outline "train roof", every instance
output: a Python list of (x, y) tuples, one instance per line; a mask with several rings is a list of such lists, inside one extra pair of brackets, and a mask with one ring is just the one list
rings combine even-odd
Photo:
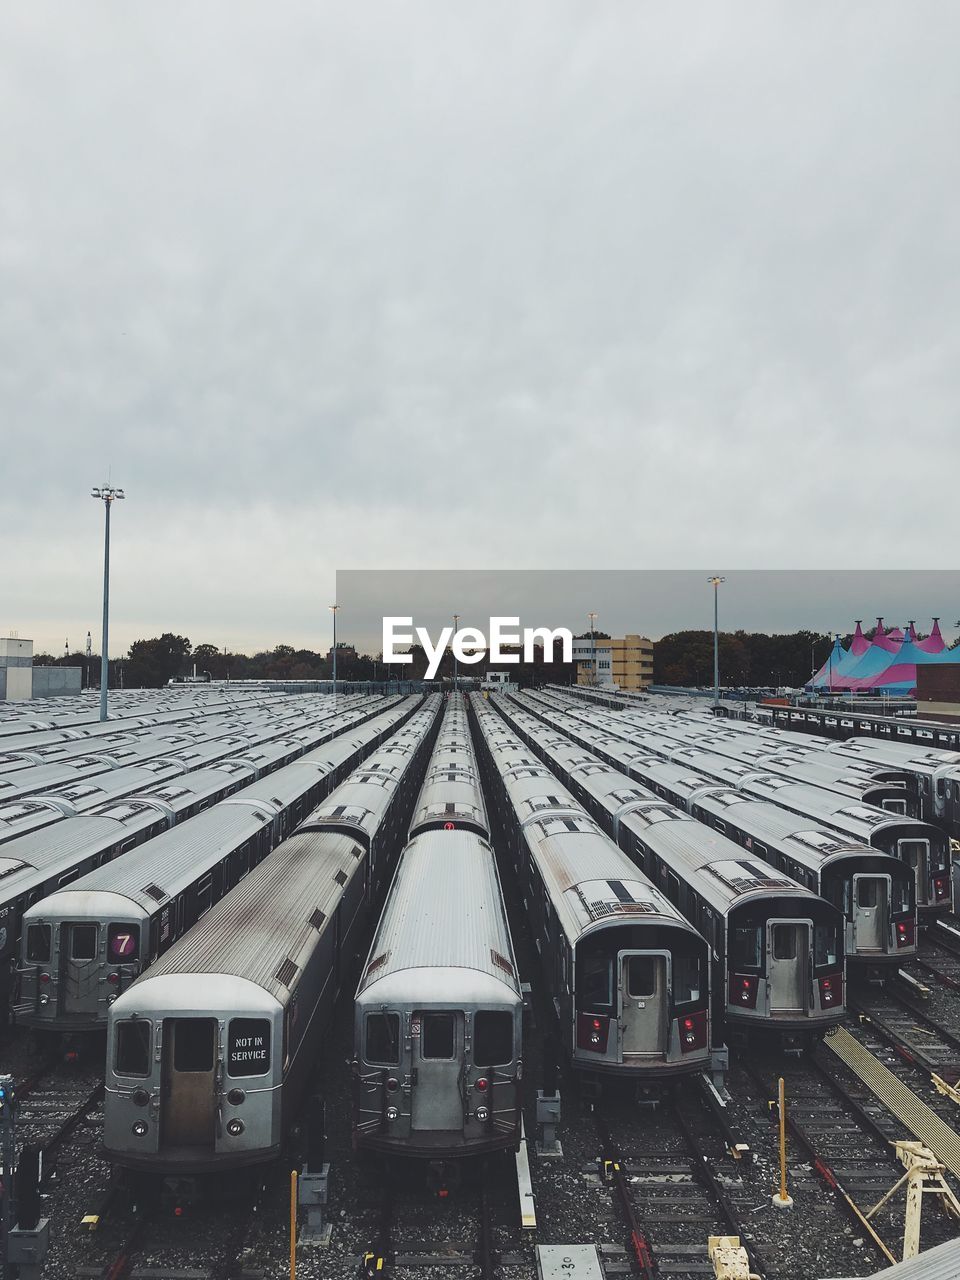
[(430, 1000), (440, 970), (471, 969), (480, 980), (475, 990), (479, 999), (503, 999), (505, 986), (517, 1000), (521, 999), (517, 967), (503, 904), (493, 851), (484, 838), (466, 830), (442, 831), (430, 830), (413, 837), (401, 856), (357, 992), (357, 1000)]
[[(286, 1005), (307, 956), (312, 953), (317, 938), (332, 917), (346, 886), (362, 864), (363, 851), (352, 838), (334, 832), (294, 834), (255, 868), (178, 941), (149, 968), (148, 972), (128, 989), (129, 1003), (136, 1008), (135, 992), (145, 985), (173, 974), (220, 975), (246, 979)], [(203, 991), (202, 983), (193, 987), (194, 1000)]]
[(68, 887), (41, 900), (24, 914), (46, 916), (54, 912), (50, 904), (63, 893), (107, 891), (130, 899), (152, 913), (160, 903), (175, 897), (198, 877), (205, 868), (210, 869), (240, 841), (254, 836), (273, 815), (267, 808), (259, 811), (252, 806), (223, 806), (218, 805), (175, 828), (164, 832), (120, 858), (107, 863), (72, 882)]

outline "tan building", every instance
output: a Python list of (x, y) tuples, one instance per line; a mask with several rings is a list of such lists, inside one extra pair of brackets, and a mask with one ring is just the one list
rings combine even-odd
[(582, 685), (608, 685), (624, 690), (644, 690), (653, 682), (653, 641), (637, 634), (629, 634), (621, 638), (596, 638), (592, 643), (590, 636), (575, 638), (573, 644), (573, 659), (577, 666), (577, 684)]

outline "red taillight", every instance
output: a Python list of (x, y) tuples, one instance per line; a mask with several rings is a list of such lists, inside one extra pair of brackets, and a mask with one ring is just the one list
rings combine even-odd
[(386, 1087), (389, 1092), (396, 1092), (399, 1088), (399, 1083), (397, 1079), (390, 1076), (386, 1081)]
[(51, 980), (50, 974), (44, 972), (39, 975), (39, 981), (44, 984), (48, 984)]
[(841, 974), (826, 976), (819, 979), (820, 1002), (823, 1009), (831, 1009), (841, 1006), (843, 994), (843, 983)]
[(605, 1053), (607, 1049), (610, 1019), (582, 1013), (577, 1016), (577, 1044), (578, 1048), (601, 1054)]
[(937, 875), (933, 881), (936, 900), (941, 901), (945, 899), (949, 896), (949, 877), (946, 875)]
[(915, 944), (915, 925), (913, 921), (907, 921), (905, 922), (898, 922), (896, 926), (896, 939), (898, 947), (911, 946)]
[(119, 974), (115, 972), (112, 972), (107, 975), (107, 982), (116, 985), (119, 981)]
[(678, 1020), (680, 1028), (680, 1047), (683, 1054), (699, 1049), (705, 1048), (707, 1043), (707, 1013), (705, 1009), (686, 1016)]
[(475, 1083), (476, 1090), (480, 1092), (485, 1092), (488, 1087), (488, 1082), (486, 1078), (480, 1077)]
[(730, 1006), (746, 1009), (756, 1009), (759, 984), (758, 976), (732, 974), (730, 979), (728, 998)]

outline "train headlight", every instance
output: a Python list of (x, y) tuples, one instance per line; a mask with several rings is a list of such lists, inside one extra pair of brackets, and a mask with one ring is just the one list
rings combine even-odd
[(138, 1088), (132, 1093), (132, 1100), (135, 1105), (139, 1107), (143, 1107), (148, 1105), (150, 1099), (150, 1095), (146, 1090)]
[(488, 1081), (486, 1078), (482, 1077), (475, 1082), (476, 1091), (485, 1092), (488, 1088)]
[(386, 1110), (386, 1119), (390, 1122), (396, 1121), (399, 1117), (399, 1111), (397, 1107), (393, 1106), (389, 1106)]
[(484, 1106), (478, 1106), (475, 1111), (476, 1120), (482, 1123), (487, 1121), (489, 1114), (488, 1108)]
[(245, 1127), (243, 1121), (237, 1118), (233, 1118), (226, 1125), (227, 1132), (232, 1136), (237, 1137), (243, 1133)]
[(245, 1100), (245, 1093), (242, 1089), (234, 1088), (229, 1091), (227, 1095), (227, 1099), (230, 1104), (234, 1106), (240, 1106)]
[(599, 1046), (601, 1039), (600, 1034), (596, 1032), (592, 1032), (590, 1036), (590, 1044)]
[(49, 996), (46, 994), (41, 994), (39, 997), (39, 1003), (42, 1007), (49, 1003)]
[(112, 993), (107, 996), (106, 1004), (111, 1005), (116, 1001), (117, 997), (117, 993)]
[(136, 1120), (132, 1126), (132, 1131), (136, 1136), (141, 1137), (145, 1136), (148, 1131), (148, 1125), (146, 1121), (142, 1120)]

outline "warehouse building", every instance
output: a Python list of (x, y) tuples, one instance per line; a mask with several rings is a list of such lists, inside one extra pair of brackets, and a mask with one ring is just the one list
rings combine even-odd
[(637, 634), (629, 634), (621, 638), (594, 637), (574, 637), (572, 658), (577, 668), (577, 685), (611, 686), (624, 690), (645, 690), (651, 685), (653, 678), (653, 642), (645, 637)]

